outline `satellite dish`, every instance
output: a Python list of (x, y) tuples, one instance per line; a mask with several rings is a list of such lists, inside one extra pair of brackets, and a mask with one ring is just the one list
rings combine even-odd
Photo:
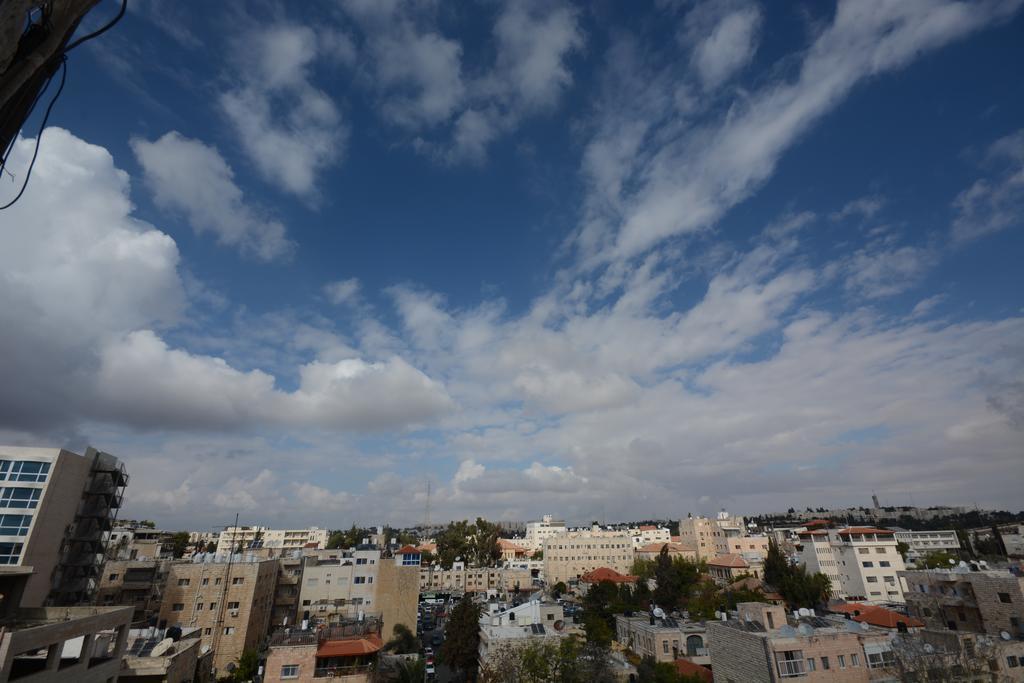
[(205, 644), (201, 646), (201, 653), (205, 655), (207, 653), (212, 649), (212, 646), (208, 644)]
[(564, 621), (562, 620), (556, 620), (553, 624), (553, 628), (557, 631), (562, 631), (564, 628)]
[(1000, 638), (1005, 641), (1007, 641), (1011, 640), (1011, 635), (1006, 631), (1001, 631), (1000, 634)]
[(954, 565), (954, 567), (957, 563), (956, 559), (950, 558), (948, 561), (950, 565)]
[(665, 617), (665, 613), (663, 609), (659, 607), (655, 607), (653, 611), (653, 613), (656, 618), (660, 618), (662, 619)]
[(173, 648), (174, 642), (172, 638), (165, 638), (153, 647), (150, 656), (153, 657), (160, 657), (168, 653)]
[(799, 611), (799, 615), (803, 617), (807, 617), (811, 615), (811, 611), (809, 609), (805, 608), (800, 608)]

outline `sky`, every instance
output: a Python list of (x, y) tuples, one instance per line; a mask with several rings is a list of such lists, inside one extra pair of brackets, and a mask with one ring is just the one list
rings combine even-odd
[[(69, 54), (66, 86), (49, 119), (27, 191), (0, 219), (0, 443), (105, 449), (123, 459), (131, 477), (121, 517), (154, 519), (163, 528), (211, 529), (234, 521), (280, 527), (406, 524), (471, 517), (525, 521), (549, 512), (577, 523), (867, 504), (966, 505), (1018, 510), (1024, 468), (1024, 0), (870, 0), (776, 3), (751, 0), (630, 2), (341, 0), (317, 3), (212, 3), (133, 0), (119, 25)], [(0, 184), (0, 204), (17, 193), (41, 127), (37, 111), (24, 127)], [(108, 21), (120, 3), (103, 0), (79, 28), (82, 34)]]

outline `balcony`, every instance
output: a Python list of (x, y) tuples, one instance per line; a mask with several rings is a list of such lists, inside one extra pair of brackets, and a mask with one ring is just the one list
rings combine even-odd
[(375, 668), (371, 663), (367, 665), (344, 666), (316, 668), (314, 671), (314, 678), (340, 678), (358, 676), (363, 676), (368, 680)]
[(781, 660), (777, 661), (779, 676), (783, 678), (801, 677), (806, 675), (804, 660)]

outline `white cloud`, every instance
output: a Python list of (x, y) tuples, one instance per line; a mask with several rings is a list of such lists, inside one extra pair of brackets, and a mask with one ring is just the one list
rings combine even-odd
[(726, 3), (704, 3), (689, 13), (686, 19), (687, 42), (694, 42), (692, 59), (704, 89), (716, 88), (749, 63), (756, 51), (762, 19), (760, 9), (755, 5), (740, 4), (732, 8)]
[[(795, 79), (774, 80), (732, 103), (728, 117), (714, 117), (710, 122), (695, 126), (674, 111), (675, 101), (662, 97), (648, 113), (619, 98), (633, 97), (632, 88), (609, 86), (615, 104), (603, 107), (649, 116), (622, 130), (616, 125), (601, 126), (591, 146), (610, 149), (623, 134), (629, 140), (616, 160), (627, 165), (615, 177), (636, 178), (636, 183), (610, 185), (595, 177), (592, 192), (612, 190), (614, 194), (588, 198), (588, 210), (577, 243), (592, 262), (635, 256), (662, 240), (707, 229), (772, 175), (779, 158), (802, 134), (849, 95), (852, 89), (864, 80), (905, 66), (921, 54), (949, 43), (983, 27), (1008, 18), (1020, 5), (1019, 0), (971, 5), (958, 2), (899, 2), (854, 0), (839, 2), (832, 24), (819, 34), (804, 55)], [(637, 151), (635, 127), (642, 126), (642, 136), (662, 132), (665, 141), (654, 153)], [(657, 72), (653, 74), (663, 92), (671, 92), (678, 79), (667, 81)], [(624, 71), (623, 78), (644, 80), (634, 72)]]
[(866, 196), (850, 201), (839, 210), (829, 214), (829, 218), (833, 221), (837, 222), (853, 216), (859, 216), (870, 221), (882, 208), (885, 202), (884, 198), (880, 196)]
[(245, 201), (242, 191), (234, 181), (234, 173), (217, 149), (173, 131), (152, 142), (139, 138), (132, 138), (131, 146), (145, 173), (145, 179), (158, 207), (183, 214), (197, 233), (212, 232), (222, 244), (238, 248), (243, 253), (265, 261), (289, 257), (295, 245), (287, 239), (284, 224), (268, 217)]
[(286, 192), (307, 197), (317, 195), (317, 174), (339, 161), (344, 149), (347, 129), (332, 99), (313, 84), (310, 73), (313, 62), (323, 56), (336, 56), (337, 40), (320, 40), (313, 30), (304, 26), (282, 24), (248, 32), (238, 48), (237, 65), (241, 81), (221, 95), (219, 103), (223, 112), (234, 128), (240, 144), (265, 179), (278, 184)]
[(892, 248), (876, 248), (868, 247), (858, 250), (850, 259), (846, 266), (845, 288), (858, 295), (873, 298), (889, 296), (900, 293), (918, 283), (929, 269), (937, 262), (938, 254), (930, 247), (904, 246)]
[(1024, 129), (995, 141), (988, 151), (988, 161), (1003, 167), (1002, 173), (987, 179), (980, 179), (958, 195), (953, 204), (956, 212), (952, 227), (953, 243), (960, 244), (1021, 224), (1024, 213)]
[(331, 282), (324, 286), (324, 292), (330, 302), (336, 305), (347, 304), (352, 304), (358, 300), (360, 289), (360, 281), (356, 278), (349, 279)]

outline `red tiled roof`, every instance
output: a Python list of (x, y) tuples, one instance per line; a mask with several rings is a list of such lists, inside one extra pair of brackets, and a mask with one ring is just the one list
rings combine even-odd
[(503, 549), (508, 549), (518, 551), (526, 552), (525, 548), (519, 545), (514, 542), (507, 539), (498, 538), (498, 545)]
[(683, 676), (697, 676), (708, 683), (712, 683), (713, 679), (712, 671), (708, 668), (694, 663), (685, 659), (675, 659), (674, 663), (677, 673)]
[(679, 535), (674, 535), (676, 536), (670, 536), (671, 541), (674, 542), (681, 542), (683, 536)]
[(733, 568), (749, 568), (749, 563), (740, 556), (735, 554), (724, 554), (707, 561), (708, 565)]
[(639, 577), (631, 575), (625, 575), (606, 567), (601, 567), (585, 574), (580, 577), (580, 581), (586, 583), (598, 583), (602, 581), (610, 581), (614, 583), (635, 583)]
[(420, 554), (421, 551), (417, 548), (411, 545), (406, 545), (398, 550), (396, 554)]
[(846, 603), (829, 607), (830, 611), (840, 613), (851, 614), (854, 621), (866, 623), (870, 625), (893, 629), (897, 628), (898, 623), (902, 622), (909, 628), (916, 628), (923, 627), (924, 623), (917, 619), (883, 607), (858, 603)]
[(804, 523), (807, 528), (819, 526), (829, 526), (832, 524), (832, 520), (821, 519), (814, 519)]
[(895, 532), (887, 529), (882, 529), (870, 527), (851, 527), (842, 529), (837, 533), (844, 534), (875, 534), (894, 535)]
[(824, 530), (809, 530), (799, 533), (799, 537), (812, 536), (827, 536), (828, 532)]
[(657, 527), (653, 525), (643, 525), (639, 527), (640, 532), (641, 531), (646, 531), (657, 530)]
[(375, 634), (343, 640), (326, 640), (318, 647), (316, 657), (346, 657), (363, 655), (375, 653), (382, 649), (383, 645), (381, 638)]

